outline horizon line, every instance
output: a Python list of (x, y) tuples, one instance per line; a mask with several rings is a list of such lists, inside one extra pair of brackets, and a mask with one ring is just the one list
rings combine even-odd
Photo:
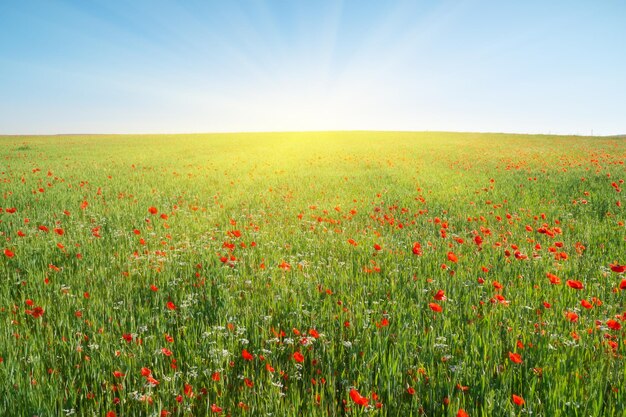
[(291, 133), (364, 133), (368, 132), (379, 133), (447, 133), (470, 134), (512, 135), (533, 136), (566, 136), (585, 137), (608, 138), (626, 138), (626, 133), (613, 134), (609, 135), (550, 133), (506, 132), (484, 131), (446, 130), (397, 130), (375, 129), (337, 129), (325, 130), (314, 129), (310, 130), (253, 130), (231, 131), (178, 132), (138, 132), (130, 133), (126, 132), (118, 133), (28, 133), (11, 134), (0, 133), (0, 137), (47, 137), (70, 136), (130, 136), (135, 135), (139, 136), (160, 135), (166, 136), (175, 135), (181, 135), (185, 136), (196, 135), (244, 134), (268, 134)]

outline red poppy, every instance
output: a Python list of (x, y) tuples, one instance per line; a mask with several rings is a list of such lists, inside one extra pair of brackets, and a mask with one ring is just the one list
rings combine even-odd
[(293, 359), (297, 362), (299, 363), (303, 363), (304, 361), (304, 356), (299, 352), (295, 352), (293, 355)]
[(389, 326), (389, 320), (385, 317), (383, 317), (380, 322), (377, 322), (376, 325), (377, 328), (380, 328)]
[(414, 388), (409, 386), (407, 389), (407, 393), (410, 395), (414, 395), (416, 391), (415, 390)]
[(566, 313), (566, 316), (569, 321), (575, 323), (573, 322), (577, 322), (579, 317), (575, 312), (570, 311)]
[(442, 312), (442, 308), (439, 304), (433, 303), (429, 303), (429, 305), (428, 305), (431, 310), (438, 313), (441, 312)]
[(382, 250), (382, 247), (378, 244), (374, 244), (374, 248), (377, 252), (378, 251)]
[(525, 404), (525, 400), (520, 396), (513, 394), (512, 396), (512, 400), (516, 405), (521, 406)]
[(250, 361), (254, 359), (254, 356), (245, 349), (243, 349), (242, 352), (242, 358), (247, 361)]
[(169, 310), (174, 310), (176, 309), (176, 305), (173, 302), (169, 301), (166, 304), (166, 308)]
[(13, 258), (15, 254), (14, 253), (14, 252), (8, 249), (4, 249), (4, 255), (9, 258)]
[(363, 406), (367, 406), (369, 401), (367, 397), (365, 397), (361, 396), (359, 392), (356, 389), (352, 388), (349, 394), (351, 399), (357, 404)]
[(556, 285), (561, 283), (561, 281), (556, 275), (549, 273), (546, 274), (552, 284)]
[(158, 213), (158, 209), (156, 207), (152, 206), (148, 208), (149, 213), (153, 215), (156, 215)]
[(612, 264), (610, 265), (610, 269), (614, 272), (618, 273), (622, 273), (626, 272), (626, 265), (620, 265), (616, 263), (617, 264)]
[(113, 373), (114, 377), (119, 378), (123, 377), (126, 375), (120, 371), (114, 371)]
[(455, 263), (459, 262), (458, 261), (458, 257), (452, 252), (448, 252), (447, 256), (449, 261)]
[(615, 330), (620, 330), (621, 328), (621, 324), (615, 320), (611, 319), (609, 319), (606, 323), (606, 324), (610, 329)]
[(143, 367), (141, 369), (141, 375), (145, 377), (150, 377), (152, 374), (151, 370), (149, 368)]
[(581, 302), (581, 304), (583, 307), (587, 309), (591, 309), (593, 306), (590, 302), (585, 299), (584, 298)]
[(34, 318), (38, 318), (42, 317), (45, 312), (43, 308), (39, 306), (36, 306), (34, 309), (30, 310), (25, 310), (25, 314), (30, 315)]
[(435, 295), (434, 294), (434, 299), (439, 301), (446, 300), (445, 292), (444, 291), (440, 289), (440, 291), (439, 289)]
[(223, 409), (215, 404), (212, 404), (211, 407), (211, 411), (214, 413), (221, 413)]
[(469, 417), (469, 414), (463, 409), (459, 409), (457, 413), (456, 417)]
[(413, 245), (412, 250), (413, 254), (419, 256), (423, 255), (422, 254), (422, 249), (420, 243), (416, 242)]
[(511, 352), (509, 352), (508, 355), (511, 361), (517, 364), (518, 364), (522, 363), (522, 359), (520, 354)]
[(579, 290), (584, 288), (582, 282), (574, 280), (567, 280), (566, 282), (568, 286), (574, 289)]

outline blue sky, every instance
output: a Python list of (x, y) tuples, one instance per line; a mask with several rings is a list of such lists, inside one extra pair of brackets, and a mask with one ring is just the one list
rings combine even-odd
[(0, 134), (57, 133), (143, 133), (308, 130), (433, 130), (580, 134), (626, 134), (626, 2), (618, 0), (588, 1), (485, 1), (289, 0), (203, 1), (26, 0), (0, 2)]

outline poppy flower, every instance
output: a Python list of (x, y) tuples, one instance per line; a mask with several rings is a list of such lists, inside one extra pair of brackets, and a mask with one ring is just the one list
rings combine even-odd
[(414, 388), (409, 386), (407, 389), (407, 393), (410, 395), (414, 395), (416, 391), (415, 390)]
[(15, 254), (14, 253), (14, 252), (8, 249), (4, 249), (4, 255), (9, 258), (13, 258)]
[(249, 352), (245, 349), (243, 349), (242, 352), (242, 358), (247, 361), (250, 361), (254, 359), (254, 356)]
[(516, 405), (521, 406), (525, 404), (525, 400), (520, 396), (513, 394), (512, 396), (512, 400)]
[(518, 364), (522, 363), (522, 359), (520, 354), (511, 352), (509, 352), (508, 355), (510, 360), (515, 363)]
[(567, 280), (566, 283), (568, 286), (574, 289), (579, 290), (584, 288), (582, 282), (574, 280)]
[(146, 382), (151, 385), (154, 386), (155, 386), (159, 385), (159, 381), (152, 377), (153, 376), (150, 376), (146, 377)]
[(439, 301), (446, 300), (445, 292), (444, 291), (440, 289), (440, 291), (439, 289), (435, 295), (434, 294), (434, 299)]
[(469, 417), (469, 414), (463, 409), (459, 409), (457, 413), (456, 417)]
[(156, 215), (158, 213), (158, 209), (156, 207), (152, 206), (148, 208), (149, 213), (153, 215)]
[(211, 407), (211, 411), (214, 413), (221, 413), (223, 409), (215, 404), (212, 404)]
[(176, 309), (176, 305), (173, 302), (169, 301), (166, 304), (166, 308), (169, 310), (174, 310)]
[(113, 374), (114, 377), (119, 378), (123, 377), (126, 375), (120, 371), (114, 371)]
[(377, 322), (376, 325), (377, 328), (380, 328), (389, 326), (389, 320), (385, 317), (383, 317), (380, 322)]
[(438, 313), (441, 312), (442, 312), (442, 308), (439, 304), (433, 303), (429, 303), (428, 305), (431, 310)]
[(458, 257), (452, 252), (448, 252), (447, 257), (450, 262), (457, 263), (458, 261)]
[(561, 283), (561, 281), (556, 275), (549, 273), (546, 274), (552, 284), (556, 285)]
[(412, 252), (414, 255), (421, 256), (423, 252), (422, 253), (422, 249), (420, 243), (416, 242), (414, 244), (413, 243)]
[(591, 309), (593, 306), (590, 302), (585, 299), (584, 298), (581, 302), (581, 304), (583, 307), (587, 309)]
[(566, 316), (569, 321), (573, 323), (577, 322), (579, 317), (575, 312), (570, 311), (566, 313)]
[(367, 406), (369, 401), (367, 397), (365, 397), (361, 396), (359, 392), (356, 389), (352, 388), (349, 394), (351, 399), (357, 404), (363, 406)]
[(617, 264), (611, 264), (610, 267), (611, 270), (616, 273), (622, 273), (626, 272), (626, 265), (620, 265), (616, 263)]
[(141, 375), (145, 377), (150, 377), (152, 374), (151, 370), (149, 368), (143, 367), (141, 369)]
[(304, 356), (299, 352), (295, 352), (293, 355), (293, 359), (297, 362), (299, 363), (303, 363), (304, 361)]
[(611, 319), (609, 319), (606, 323), (606, 324), (610, 329), (615, 330), (619, 330), (621, 329), (621, 325), (618, 321)]
[(377, 252), (378, 251), (382, 250), (382, 247), (378, 244), (374, 244), (374, 248)]

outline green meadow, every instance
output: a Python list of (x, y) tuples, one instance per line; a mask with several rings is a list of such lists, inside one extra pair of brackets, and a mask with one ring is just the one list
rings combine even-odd
[(506, 416), (612, 416), (626, 413), (626, 277), (625, 178), (626, 142), (625, 138), (452, 133), (360, 132), (0, 137), (0, 415), (7, 416)]

